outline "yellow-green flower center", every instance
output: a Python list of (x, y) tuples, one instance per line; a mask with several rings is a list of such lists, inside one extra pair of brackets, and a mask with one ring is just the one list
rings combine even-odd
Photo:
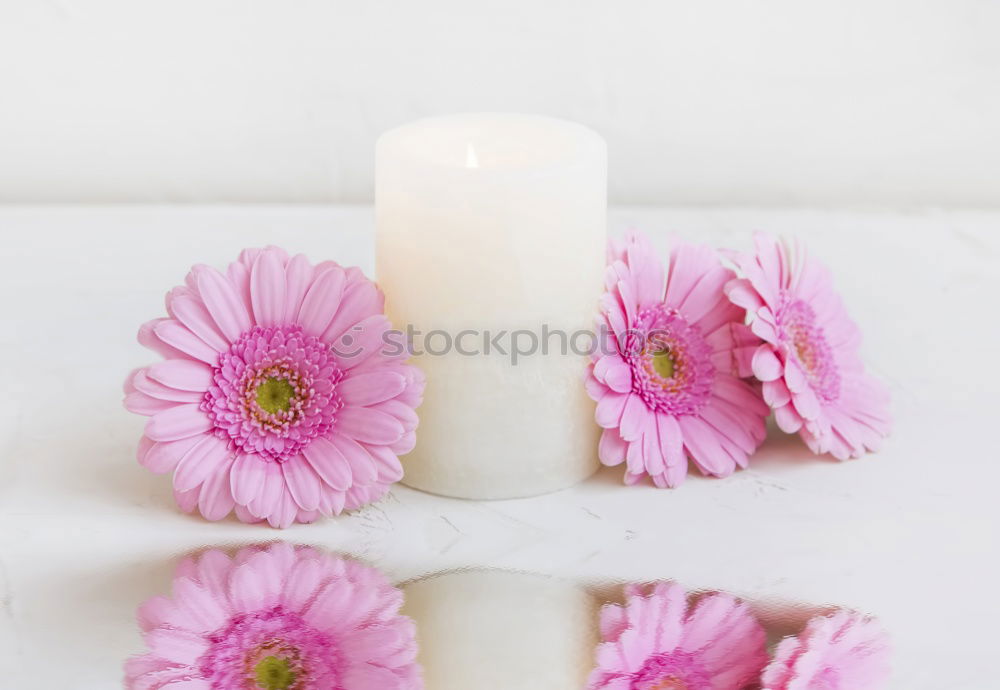
[(258, 386), (256, 393), (257, 404), (268, 413), (274, 414), (280, 411), (287, 411), (291, 405), (291, 399), (295, 393), (293, 386), (286, 379), (271, 377)]
[(652, 366), (657, 375), (664, 379), (669, 379), (673, 377), (676, 365), (673, 357), (669, 349), (659, 349), (652, 353)]
[(686, 690), (687, 686), (683, 681), (675, 676), (671, 676), (666, 678), (661, 679), (650, 688), (650, 690)]
[(257, 687), (267, 690), (287, 690), (292, 687), (297, 677), (291, 670), (288, 660), (273, 656), (267, 656), (257, 663), (254, 669)]

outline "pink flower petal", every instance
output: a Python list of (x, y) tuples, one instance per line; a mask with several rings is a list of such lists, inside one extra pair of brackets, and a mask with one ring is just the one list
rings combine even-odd
[(628, 444), (621, 437), (616, 428), (607, 428), (603, 430), (600, 440), (598, 452), (601, 462), (608, 466), (615, 466), (620, 464), (625, 461)]
[(224, 595), (228, 587), (228, 581), (233, 565), (228, 556), (218, 550), (211, 549), (200, 554), (195, 564), (193, 578), (204, 586), (217, 597)]
[(415, 432), (406, 432), (399, 440), (388, 446), (392, 451), (398, 455), (404, 455), (412, 451), (416, 444), (416, 437)]
[(686, 474), (687, 460), (683, 450), (683, 433), (676, 417), (660, 413), (657, 417), (657, 437), (667, 467), (683, 467)]
[(285, 488), (285, 481), (282, 473), (276, 462), (265, 462), (263, 478), (257, 496), (246, 505), (257, 518), (267, 519), (277, 511)]
[(346, 285), (340, 305), (335, 316), (329, 324), (322, 337), (327, 342), (335, 342), (349, 328), (374, 313), (380, 313), (382, 298), (376, 286), (368, 281), (364, 281)]
[(808, 380), (804, 372), (797, 362), (790, 359), (785, 363), (784, 372), (784, 379), (788, 388), (793, 395), (804, 391), (809, 385)]
[(712, 428), (704, 421), (695, 416), (687, 415), (677, 419), (684, 436), (683, 442), (689, 454), (699, 468), (708, 474), (718, 477), (728, 476), (735, 468), (735, 464), (724, 450)]
[(390, 371), (373, 371), (353, 374), (340, 382), (337, 388), (338, 393), (346, 404), (351, 406), (360, 407), (371, 405), (393, 398), (404, 390), (407, 384), (405, 377), (398, 373)]
[[(253, 259), (247, 258), (244, 261), (244, 250), (239, 261), (233, 262), (227, 267), (226, 276), (232, 284), (241, 300), (243, 304), (247, 306), (251, 304), (250, 277), (250, 270), (253, 263)], [(259, 253), (259, 249), (254, 254), (254, 259)], [(195, 279), (194, 284), (197, 289), (197, 280)]]
[(713, 392), (719, 397), (731, 403), (739, 408), (743, 408), (752, 413), (757, 415), (763, 419), (768, 413), (768, 408), (757, 391), (746, 382), (730, 376), (718, 376), (715, 381)]
[(236, 504), (234, 511), (237, 518), (242, 522), (246, 524), (257, 524), (263, 521), (251, 512), (247, 506)]
[(341, 268), (335, 267), (317, 272), (317, 277), (305, 296), (299, 312), (298, 322), (306, 332), (312, 335), (319, 336), (323, 334), (333, 318), (337, 306), (340, 302), (346, 280), (344, 272)]
[(628, 323), (634, 323), (639, 306), (633, 289), (629, 281), (619, 280), (617, 284), (617, 291), (620, 296), (621, 306), (625, 313), (626, 319)]
[(358, 407), (345, 407), (337, 413), (337, 431), (359, 441), (387, 445), (397, 440), (404, 434), (404, 429), (401, 423), (390, 415), (370, 408)]
[(236, 459), (231, 470), (231, 491), (236, 502), (242, 505), (246, 505), (258, 495), (265, 480), (266, 468), (266, 460), (255, 454), (239, 454)]
[(739, 606), (735, 599), (728, 595), (722, 594), (712, 594), (701, 599), (690, 614), (685, 626), (685, 634), (679, 646), (681, 650), (688, 652), (698, 652), (713, 644), (724, 630), (724, 624)]
[(596, 421), (599, 426), (607, 429), (614, 428), (618, 428), (624, 409), (629, 397), (629, 394), (614, 393), (609, 391), (598, 402), (595, 415)]
[(320, 492), (321, 480), (304, 457), (296, 457), (288, 460), (280, 465), (289, 490), (296, 503), (304, 510), (310, 511), (318, 508), (320, 500)]
[(777, 331), (773, 325), (764, 319), (758, 316), (751, 322), (750, 327), (753, 333), (768, 343), (775, 345), (779, 343), (779, 337)]
[(322, 479), (331, 487), (339, 491), (344, 491), (351, 487), (351, 472), (349, 463), (338, 448), (325, 438), (319, 437), (303, 449), (303, 454)]
[(175, 469), (183, 456), (195, 445), (201, 440), (201, 434), (174, 441), (160, 442), (154, 443), (140, 461), (143, 466), (156, 474), (163, 474), (171, 472)]
[(156, 326), (170, 319), (158, 318), (147, 322), (141, 325), (137, 333), (137, 340), (140, 344), (165, 358), (187, 358), (189, 355), (164, 342), (155, 332)]
[(722, 329), (728, 330), (733, 333), (734, 349), (740, 341), (741, 330), (748, 337), (749, 343), (756, 346), (760, 341), (744, 323), (745, 315), (741, 310), (730, 303), (725, 297), (721, 297), (709, 311), (702, 316), (696, 324), (701, 333), (710, 335)]
[(364, 606), (359, 606), (354, 589), (345, 583), (330, 583), (306, 610), (304, 616), (306, 622), (321, 630), (340, 629), (349, 629), (356, 621), (357, 611), (364, 611)]
[(662, 264), (654, 259), (654, 255), (649, 246), (640, 246), (631, 241), (626, 249), (627, 263), (634, 277), (635, 283), (635, 294), (639, 304), (652, 304), (662, 301), (666, 283)]
[(362, 444), (365, 449), (369, 454), (374, 462), (377, 470), (377, 481), (383, 483), (393, 483), (398, 481), (404, 477), (404, 470), (397, 455), (389, 447), (378, 445)]
[(642, 452), (646, 474), (657, 475), (662, 474), (666, 466), (666, 462), (658, 436), (656, 415), (648, 415), (646, 423), (647, 425), (643, 433), (642, 440)]
[(173, 478), (175, 489), (182, 492), (191, 490), (199, 486), (212, 475), (221, 470), (224, 464), (232, 459), (226, 442), (212, 435), (206, 434), (193, 446), (189, 449), (181, 459)]
[(232, 463), (231, 457), (226, 454), (222, 464), (214, 473), (205, 480), (200, 491), (198, 504), (200, 513), (208, 520), (215, 521), (223, 519), (233, 510), (235, 503), (230, 486), (230, 470)]
[(152, 448), (156, 443), (144, 435), (140, 437), (136, 452), (136, 458), (139, 463), (142, 464), (144, 457)]
[(203, 585), (189, 577), (181, 576), (173, 582), (172, 591), (173, 597), (176, 602), (177, 616), (182, 616), (186, 619), (184, 627), (193, 632), (205, 634), (213, 632), (227, 623), (231, 613), (220, 598)]
[(285, 320), (289, 322), (297, 322), (300, 309), (308, 290), (311, 286), (313, 281), (313, 268), (307, 257), (299, 253), (289, 261), (285, 267), (286, 281), (287, 285), (286, 300), (284, 310)]
[(617, 355), (605, 355), (598, 360), (594, 367), (594, 376), (613, 390), (619, 393), (625, 393), (630, 391), (632, 386), (632, 379), (630, 367)]
[(800, 392), (793, 394), (792, 399), (793, 404), (796, 410), (801, 417), (806, 420), (815, 420), (820, 416), (821, 412), (820, 402), (816, 395), (811, 388), (808, 387)]
[(715, 253), (711, 248), (700, 245), (677, 244), (671, 252), (665, 301), (668, 305), (681, 305), (701, 277), (714, 268), (718, 266), (718, 259)]
[(353, 440), (344, 436), (338, 435), (332, 438), (333, 444), (341, 453), (347, 461), (350, 467), (354, 485), (370, 485), (376, 481), (378, 474), (377, 468), (373, 459), (361, 445)]
[(628, 324), (626, 315), (619, 301), (611, 293), (605, 293), (600, 300), (602, 314), (606, 321), (612, 332), (610, 335), (620, 339), (628, 329)]
[(391, 325), (383, 315), (377, 314), (360, 321), (351, 327), (341, 336), (334, 341), (331, 349), (336, 355), (343, 369), (349, 370), (367, 363), (373, 360), (380, 361), (375, 356), (388, 350), (384, 337)]
[[(165, 385), (152, 379), (149, 375), (149, 368), (137, 372), (132, 381), (133, 385), (138, 391), (155, 398), (176, 402), (200, 402), (204, 393), (177, 389)], [(192, 361), (190, 360), (167, 360), (171, 361)]]
[(212, 369), (204, 364), (192, 360), (171, 359), (151, 365), (147, 371), (147, 376), (155, 381), (174, 389), (202, 393), (212, 384)]
[(158, 628), (148, 631), (144, 636), (147, 645), (156, 655), (173, 662), (186, 665), (194, 664), (207, 648), (207, 641), (200, 636), (190, 631), (166, 628)]
[(183, 354), (211, 365), (215, 365), (218, 360), (219, 354), (216, 350), (199, 338), (186, 327), (179, 322), (171, 319), (164, 319), (156, 324), (153, 328), (156, 337), (177, 351)]
[(200, 486), (189, 491), (179, 491), (175, 488), (173, 492), (175, 502), (184, 513), (192, 513), (197, 507), (200, 490)]
[(632, 394), (628, 394), (627, 399), (621, 417), (619, 431), (623, 439), (630, 442), (639, 439), (643, 430), (646, 426), (647, 418), (652, 414), (638, 395)]
[(637, 480), (645, 475), (646, 469), (646, 458), (644, 454), (643, 439), (641, 435), (634, 440), (628, 442), (628, 446), (626, 452), (626, 465), (627, 473), (634, 476)]
[(145, 632), (161, 627), (168, 627), (186, 629), (185, 613), (169, 598), (162, 596), (154, 596), (142, 603), (137, 611), (136, 616), (140, 629)]
[(713, 313), (720, 304), (728, 308), (729, 303), (723, 291), (724, 286), (734, 275), (729, 269), (717, 265), (700, 277), (678, 308), (690, 323), (697, 324), (705, 317)]
[(371, 406), (371, 409), (377, 410), (389, 414), (398, 420), (402, 425), (406, 433), (413, 432), (418, 426), (419, 422), (419, 418), (416, 412), (412, 407), (401, 402), (397, 399), (391, 399)]
[(156, 414), (150, 418), (145, 427), (145, 434), (154, 441), (172, 441), (205, 433), (213, 427), (210, 419), (199, 409), (199, 405), (194, 403), (180, 404)]
[(779, 428), (786, 433), (795, 433), (802, 427), (803, 421), (791, 404), (774, 409), (775, 420)]
[(764, 302), (748, 280), (744, 279), (733, 279), (726, 284), (724, 290), (727, 296), (730, 300), (734, 304), (752, 313), (756, 313), (757, 310), (764, 306)]
[(215, 323), (201, 299), (195, 293), (185, 288), (177, 288), (167, 296), (167, 308), (172, 317), (181, 323), (200, 339), (217, 351), (221, 352), (228, 348), (229, 343), (218, 329)]
[(265, 250), (255, 260), (251, 269), (250, 280), (251, 303), (255, 322), (261, 326), (276, 326), (284, 323), (287, 294), (287, 285), (284, 266), (277, 252)]
[(777, 380), (763, 383), (763, 396), (766, 403), (773, 408), (782, 407), (791, 401), (791, 394), (783, 380)]
[(224, 276), (213, 268), (205, 266), (199, 266), (194, 269), (199, 292), (207, 308), (223, 335), (231, 342), (237, 340), (242, 333), (250, 328), (251, 321), (247, 306), (231, 282)]
[(370, 688), (379, 688), (379, 690), (398, 690), (406, 686), (391, 670), (372, 665), (358, 665), (352, 667), (344, 674), (345, 682), (345, 687)]
[(282, 602), (291, 612), (300, 613), (319, 589), (324, 580), (327, 576), (319, 559), (305, 558), (298, 558), (295, 563), (280, 594)]
[(158, 413), (176, 406), (176, 402), (155, 398), (138, 391), (134, 391), (125, 396), (124, 402), (124, 406), (128, 411), (145, 416), (152, 416)]
[[(720, 434), (731, 441), (746, 454), (754, 453), (758, 446), (757, 436), (751, 426), (755, 423), (763, 428), (764, 422), (758, 417), (753, 416), (748, 419), (744, 419), (731, 416), (726, 408), (722, 404), (706, 405), (701, 411), (701, 417), (705, 421)], [(758, 436), (763, 437), (762, 430)]]
[(768, 344), (763, 344), (758, 347), (753, 356), (752, 363), (753, 374), (759, 380), (765, 382), (773, 381), (781, 377), (784, 371), (784, 367), (774, 353), (772, 346)]
[(346, 492), (340, 491), (330, 488), (324, 490), (321, 495), (320, 512), (324, 515), (330, 516), (335, 515), (339, 515), (344, 511), (346, 500)]
[(282, 491), (278, 502), (267, 518), (268, 523), (274, 528), (285, 529), (293, 524), (296, 519), (298, 512), (298, 507), (287, 486), (283, 484)]
[(231, 571), (228, 588), (229, 602), (232, 610), (249, 612), (258, 611), (274, 603), (278, 595), (273, 592), (269, 592), (265, 579), (260, 576), (252, 563), (249, 560), (237, 566)]

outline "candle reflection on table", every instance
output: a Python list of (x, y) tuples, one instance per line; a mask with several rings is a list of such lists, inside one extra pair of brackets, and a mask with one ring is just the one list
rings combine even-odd
[(418, 661), (423, 668), (425, 687), (429, 690), (465, 690), (469, 688), (508, 690), (581, 690), (592, 667), (597, 638), (598, 601), (579, 585), (559, 579), (501, 571), (466, 571), (448, 573), (413, 582), (404, 587), (405, 601), (403, 613), (414, 619), (417, 627)]

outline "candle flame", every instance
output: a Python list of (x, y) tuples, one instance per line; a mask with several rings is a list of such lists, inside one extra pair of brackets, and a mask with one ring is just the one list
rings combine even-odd
[(471, 143), (468, 143), (466, 153), (466, 167), (471, 168), (480, 168), (479, 163), (477, 155)]

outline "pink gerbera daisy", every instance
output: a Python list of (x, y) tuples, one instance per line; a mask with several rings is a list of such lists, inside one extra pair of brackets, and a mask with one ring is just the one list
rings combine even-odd
[(830, 616), (813, 618), (799, 636), (786, 638), (778, 645), (773, 661), (769, 664), (761, 679), (764, 690), (877, 690), (885, 685), (890, 672), (889, 663), (890, 649), (887, 632), (875, 621), (852, 612), (840, 611)]
[(752, 357), (752, 372), (763, 384), (764, 399), (774, 409), (777, 425), (788, 433), (798, 432), (814, 453), (830, 453), (840, 460), (860, 456), (867, 450), (877, 450), (890, 428), (888, 390), (865, 372), (859, 353), (860, 333), (834, 289), (828, 269), (797, 245), (781, 244), (765, 234), (755, 235), (756, 254), (734, 256), (744, 278), (733, 280), (725, 288), (732, 302), (747, 310), (753, 332), (764, 340)]
[(739, 690), (758, 677), (767, 662), (765, 632), (746, 606), (729, 595), (719, 593), (702, 596), (695, 605), (689, 607), (685, 590), (677, 584), (658, 583), (647, 589), (634, 585), (626, 587), (626, 605), (606, 605), (601, 612), (600, 622), (602, 641), (597, 650), (597, 667), (590, 676), (587, 690)]
[(634, 484), (646, 473), (658, 487), (676, 487), (686, 476), (689, 456), (704, 474), (721, 477), (747, 465), (748, 457), (763, 441), (768, 410), (756, 391), (739, 377), (749, 375), (749, 357), (759, 341), (744, 324), (744, 313), (727, 300), (722, 287), (735, 276), (709, 247), (675, 244), (666, 271), (645, 237), (631, 232), (622, 243), (611, 242), (602, 307), (602, 329), (611, 336), (594, 358), (587, 381), (588, 393), (597, 401), (596, 420), (604, 429), (599, 446), (600, 460), (607, 465), (627, 464), (626, 483)]
[(280, 248), (245, 250), (224, 274), (205, 265), (194, 266), (184, 285), (173, 289), (166, 297), (167, 318), (156, 319), (140, 327), (139, 342), (164, 356), (167, 360), (133, 372), (125, 383), (125, 407), (150, 417), (138, 450), (139, 461), (154, 473), (172, 472), (177, 503), (188, 513), (197, 507), (206, 518), (217, 521), (233, 511), (245, 523), (266, 519), (272, 526), (283, 527), (352, 509), (378, 499), (404, 474), (397, 456), (412, 449), (424, 382), (421, 371), (404, 363), (405, 349), (384, 347), (383, 336), (391, 326), (383, 314), (384, 299), (377, 287), (356, 268), (343, 268), (330, 261), (314, 266), (302, 255), (291, 258)]
[(231, 559), (218, 549), (182, 561), (174, 577), (172, 597), (155, 596), (140, 606), (137, 618), (149, 651), (126, 662), (126, 687), (132, 690), (245, 690), (262, 688), (269, 690), (414, 690), (422, 687), (416, 656), (415, 630), (412, 621), (398, 613), (404, 597), (376, 569), (313, 549), (278, 543), (266, 549), (245, 547)]

